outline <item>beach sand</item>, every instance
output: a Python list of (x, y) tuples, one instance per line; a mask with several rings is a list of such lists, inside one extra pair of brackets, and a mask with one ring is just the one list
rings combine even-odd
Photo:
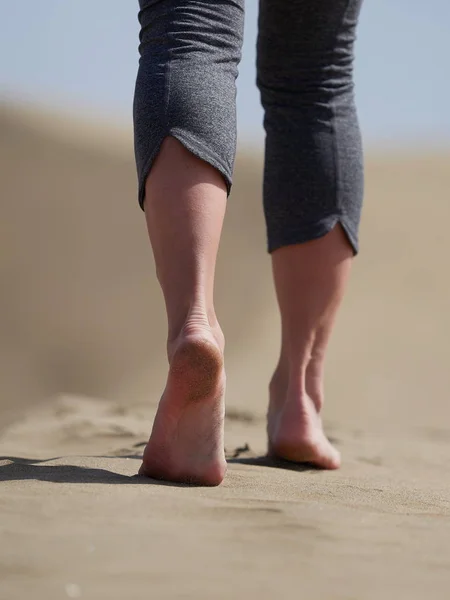
[(218, 314), (227, 337), (226, 360), (228, 375), (226, 446), (229, 468), (224, 484), (214, 489), (178, 486), (135, 477), (166, 373), (164, 312), (142, 214), (137, 205), (132, 140), (128, 133), (83, 119), (4, 104), (0, 109), (0, 194), (2, 209), (0, 236), (0, 600), (113, 599), (262, 599), (301, 597), (310, 600), (447, 600), (450, 587), (450, 350), (449, 219), (450, 155), (443, 152), (368, 153), (361, 250), (332, 342), (327, 365), (325, 421), (330, 436), (343, 455), (343, 466), (338, 472), (320, 472), (268, 461), (264, 456), (267, 386), (279, 349), (279, 325), (267, 253), (261, 202), (261, 152), (240, 151), (220, 253), (216, 290)]

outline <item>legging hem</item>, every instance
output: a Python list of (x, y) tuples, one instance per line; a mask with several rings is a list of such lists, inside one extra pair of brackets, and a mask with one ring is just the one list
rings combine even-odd
[(302, 230), (297, 230), (289, 232), (285, 232), (281, 235), (270, 234), (267, 249), (269, 254), (283, 247), (305, 243), (323, 237), (332, 231), (337, 224), (339, 223), (344, 231), (353, 250), (355, 257), (359, 251), (359, 246), (357, 237), (354, 232), (354, 227), (346, 215), (336, 215), (330, 216)]
[(147, 179), (151, 171), (153, 164), (161, 149), (162, 144), (167, 137), (172, 137), (176, 139), (190, 152), (198, 158), (206, 162), (218, 170), (224, 179), (227, 190), (227, 198), (230, 194), (232, 185), (232, 174), (229, 168), (227, 168), (215, 153), (198, 142), (193, 136), (175, 129), (169, 129), (160, 135), (144, 167), (139, 175), (139, 189), (138, 196), (139, 204), (142, 210), (144, 209), (145, 193), (145, 187)]

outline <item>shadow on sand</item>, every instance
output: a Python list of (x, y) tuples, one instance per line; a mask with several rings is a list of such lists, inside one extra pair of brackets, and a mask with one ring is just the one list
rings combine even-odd
[[(132, 484), (157, 485), (181, 487), (187, 484), (178, 484), (156, 480), (135, 474), (130, 476), (104, 469), (93, 467), (88, 467), (73, 465), (53, 465), (46, 464), (65, 457), (55, 457), (46, 460), (8, 456), (0, 456), (0, 461), (9, 461), (4, 465), (0, 466), (0, 482), (35, 480), (54, 483), (90, 484)], [(241, 448), (237, 448), (231, 453), (227, 453), (227, 464), (244, 465), (259, 467), (281, 469), (302, 472), (314, 472), (318, 470), (313, 465), (292, 463), (267, 456), (252, 456), (250, 449), (247, 445)], [(100, 455), (85, 457), (93, 459), (110, 459), (108, 461), (128, 459), (139, 460), (143, 457), (141, 453), (134, 453), (115, 456), (104, 456)], [(146, 444), (136, 444), (136, 448)]]
[[(10, 461), (9, 463), (0, 467), (0, 482), (34, 480), (56, 483), (101, 484), (158, 484), (163, 485), (165, 483), (136, 475), (129, 476), (104, 469), (92, 467), (85, 467), (74, 465), (51, 465), (45, 464), (63, 457), (57, 457), (45, 460), (40, 460), (7, 456), (0, 456), (0, 461)], [(111, 460), (118, 458), (141, 459), (140, 454), (116, 457), (97, 456), (85, 457), (94, 459), (105, 458)]]

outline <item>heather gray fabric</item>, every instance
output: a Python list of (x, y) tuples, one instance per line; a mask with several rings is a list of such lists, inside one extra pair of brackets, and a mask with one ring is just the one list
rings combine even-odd
[[(353, 49), (357, 22), (362, 0), (260, 0), (257, 51), (257, 81), (265, 113), (264, 122), (266, 137), (264, 183), (264, 200), (269, 252), (286, 245), (300, 243), (320, 237), (328, 232), (340, 221), (356, 253), (358, 249), (358, 231), (363, 194), (363, 166), (361, 140), (353, 95)], [(192, 152), (218, 169), (223, 175), (229, 192), (231, 187), (236, 145), (236, 80), (243, 36), (244, 0), (140, 0), (140, 64), (137, 78), (134, 104), (135, 148), (141, 207), (145, 197), (145, 181), (164, 138), (169, 135), (174, 136)]]

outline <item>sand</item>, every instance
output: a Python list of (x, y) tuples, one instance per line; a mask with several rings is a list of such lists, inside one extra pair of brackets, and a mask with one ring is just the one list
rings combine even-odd
[(267, 385), (279, 346), (278, 318), (272, 289), (260, 200), (261, 153), (242, 150), (237, 160), (236, 181), (227, 216), (218, 269), (216, 294), (219, 315), (227, 337), (228, 381), (226, 443), (229, 471), (219, 488), (194, 488), (165, 484), (135, 477), (165, 375), (165, 319), (141, 212), (136, 206), (136, 184), (130, 135), (110, 126), (5, 104), (0, 109), (0, 194), (2, 209), (0, 237), (0, 600), (187, 598), (262, 599), (301, 597), (311, 600), (447, 599), (450, 582), (450, 372), (449, 368), (450, 295), (448, 223), (450, 218), (450, 154), (440, 152), (368, 153), (366, 202), (362, 230), (362, 247), (331, 346), (327, 369), (325, 419), (330, 436), (344, 456), (343, 469), (328, 473), (273, 464), (264, 458)]

